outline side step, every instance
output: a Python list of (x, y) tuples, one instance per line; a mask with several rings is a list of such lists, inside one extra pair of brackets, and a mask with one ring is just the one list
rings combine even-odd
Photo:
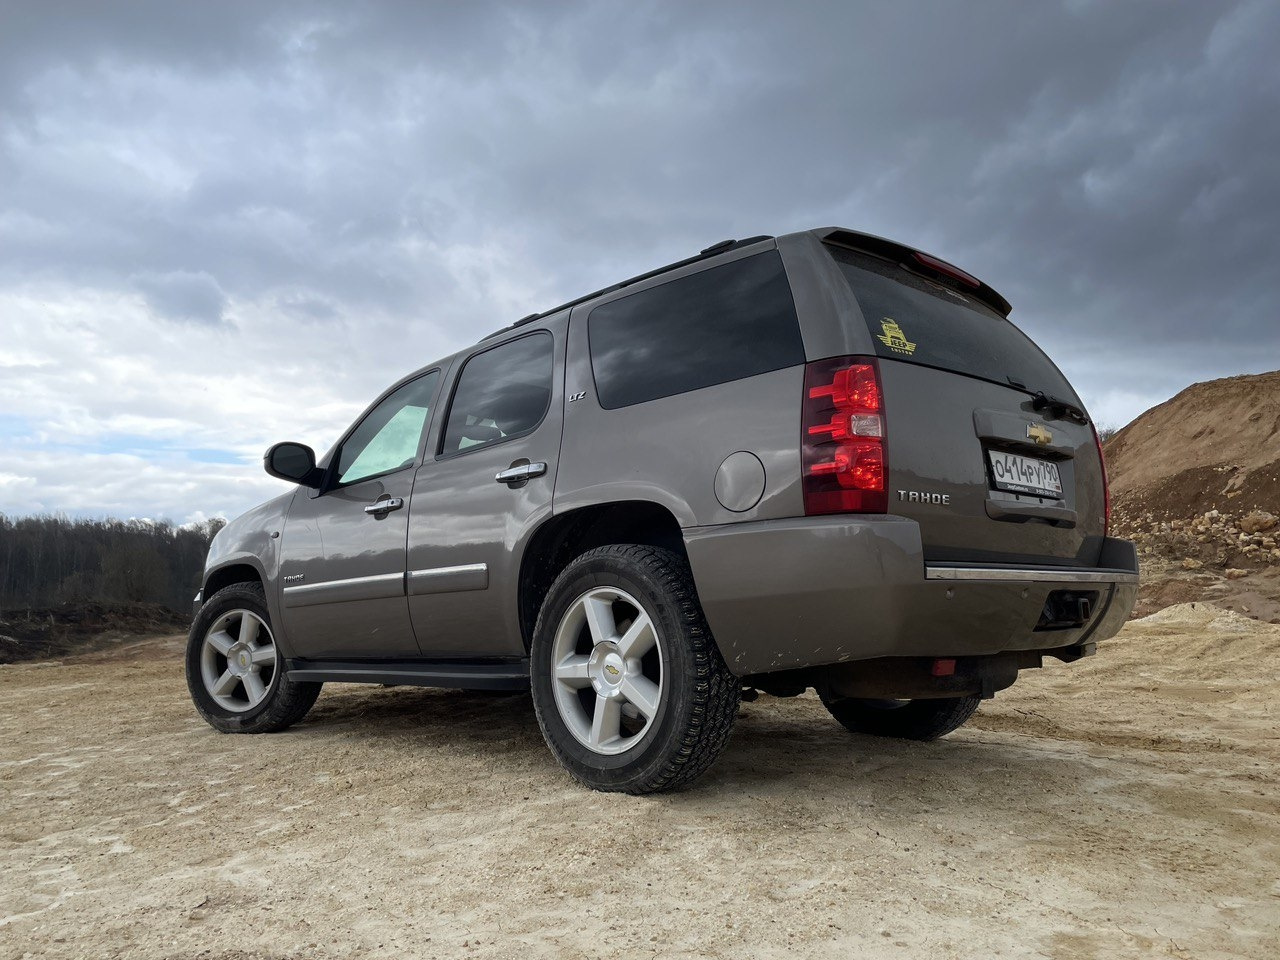
[(530, 689), (528, 658), (514, 658), (507, 660), (467, 661), (463, 660), (399, 660), (333, 661), (290, 659), (286, 661), (286, 674), (289, 680), (296, 682), (340, 682), (490, 690), (522, 691)]

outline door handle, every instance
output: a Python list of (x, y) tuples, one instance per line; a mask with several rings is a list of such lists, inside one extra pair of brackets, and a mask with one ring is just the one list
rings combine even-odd
[(498, 473), (495, 478), (497, 482), (508, 484), (520, 483), (535, 477), (543, 475), (547, 472), (547, 464), (543, 462), (533, 462), (510, 467)]
[(364, 512), (368, 514), (384, 514), (391, 511), (401, 509), (405, 503), (402, 498), (397, 497), (377, 501), (364, 507)]

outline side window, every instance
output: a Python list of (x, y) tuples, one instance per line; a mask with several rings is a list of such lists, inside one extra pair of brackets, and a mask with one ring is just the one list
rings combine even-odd
[(416, 460), (421, 435), (430, 418), (430, 404), (439, 376), (439, 371), (433, 371), (402, 386), (384, 399), (361, 422), (342, 445), (337, 459), (338, 485), (346, 485), (411, 466)]
[(511, 341), (471, 357), (462, 370), (451, 403), (441, 451), (447, 455), (494, 443), (530, 432), (541, 422), (550, 404), (553, 376), (553, 337), (544, 332)]
[(591, 362), (600, 404), (608, 410), (694, 390), (800, 364), (805, 360), (794, 304), (779, 253), (769, 251), (656, 286), (594, 308), (588, 318)]

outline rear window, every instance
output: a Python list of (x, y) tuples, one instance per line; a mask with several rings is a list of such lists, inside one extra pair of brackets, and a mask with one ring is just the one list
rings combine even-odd
[(881, 357), (927, 365), (1007, 385), (1020, 386), (1066, 400), (1079, 401), (1067, 380), (1048, 358), (1021, 330), (980, 302), (881, 259), (842, 248), (828, 247), (854, 292), (872, 336), (876, 353)]
[(475, 447), (485, 446), (530, 433), (539, 426), (549, 406), (553, 380), (553, 338), (549, 332), (537, 332), (486, 350), (469, 358), (459, 377), (450, 408), (441, 451), (445, 455), (459, 453)]
[(778, 251), (768, 251), (653, 287), (595, 308), (588, 317), (591, 362), (599, 400), (604, 408), (613, 409), (707, 387), (803, 363), (804, 352), (789, 284)]

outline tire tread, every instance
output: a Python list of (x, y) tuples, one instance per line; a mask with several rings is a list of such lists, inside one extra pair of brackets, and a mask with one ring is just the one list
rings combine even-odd
[(834, 718), (851, 732), (882, 737), (923, 741), (936, 740), (956, 730), (970, 719), (980, 704), (982, 698), (974, 696), (938, 699), (918, 699), (894, 709), (873, 706), (857, 699), (823, 699), (823, 703)]
[[(643, 544), (615, 544), (598, 547), (581, 554), (560, 573), (547, 596), (554, 596), (561, 584), (580, 574), (581, 565), (603, 557), (641, 568), (659, 583), (677, 612), (682, 629), (680, 638), (689, 646), (694, 666), (692, 707), (688, 721), (665, 760), (641, 780), (631, 782), (621, 790), (634, 795), (681, 789), (694, 781), (712, 765), (728, 743), (740, 705), (741, 685), (728, 669), (711, 634), (697, 596), (691, 570), (686, 561), (672, 550)], [(548, 735), (542, 707), (535, 698), (535, 707), (544, 735), (560, 762), (574, 772), (552, 736)], [(549, 604), (544, 604), (534, 631), (537, 637), (552, 626), (543, 621)], [(587, 783), (599, 789), (599, 784)]]

